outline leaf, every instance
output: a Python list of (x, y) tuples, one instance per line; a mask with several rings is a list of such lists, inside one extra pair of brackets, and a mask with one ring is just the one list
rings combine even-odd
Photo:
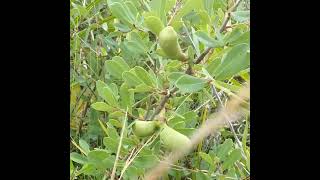
[(134, 19), (131, 18), (133, 17), (129, 15), (131, 14), (129, 14), (127, 9), (126, 8), (123, 3), (115, 2), (112, 3), (108, 0), (108, 4), (113, 16), (117, 17), (119, 20), (127, 24), (128, 24), (128, 25), (133, 23)]
[(203, 173), (204, 172), (195, 172), (196, 178), (196, 180), (210, 180), (211, 179), (208, 175)]
[(103, 102), (96, 102), (92, 104), (91, 107), (96, 110), (98, 111), (111, 112), (112, 112), (116, 109)]
[(106, 23), (104, 23), (100, 26), (106, 31), (108, 31), (108, 24)]
[(121, 105), (121, 106), (123, 109), (127, 109), (128, 107), (128, 112), (132, 113), (132, 106), (134, 103), (134, 93), (131, 91), (129, 91), (129, 86), (125, 83), (123, 83), (120, 88)]
[(114, 107), (119, 107), (119, 106), (113, 92), (112, 91), (105, 83), (100, 80), (99, 79), (96, 83), (97, 90), (100, 97), (101, 97), (110, 105)]
[(231, 12), (231, 17), (235, 20), (241, 23), (246, 21), (250, 20), (250, 11), (248, 10), (244, 11), (241, 11)]
[(136, 54), (144, 54), (146, 51), (146, 49), (139, 43), (135, 41), (128, 41), (124, 42), (125, 45), (130, 52)]
[(213, 162), (213, 160), (210, 155), (203, 152), (199, 152), (199, 156), (208, 163), (212, 166), (214, 165)]
[(179, 78), (175, 84), (177, 84), (176, 85), (182, 93), (191, 93), (196, 92), (204, 88), (208, 81), (204, 80), (200, 78), (194, 77), (186, 74)]
[(158, 163), (158, 159), (155, 155), (151, 154), (147, 155), (139, 155), (134, 159), (133, 164), (135, 167), (139, 168), (143, 168), (145, 169), (150, 168), (157, 164)]
[(164, 24), (166, 24), (166, 16), (165, 16), (167, 12), (165, 8), (166, 8), (167, 2), (169, 0), (152, 0), (150, 3), (150, 7), (152, 11), (150, 12), (154, 12), (156, 14), (160, 21), (161, 22)]
[(91, 151), (88, 153), (88, 161), (92, 162), (93, 163), (98, 163), (109, 157), (111, 155), (105, 150), (100, 149), (96, 149)]
[(142, 84), (138, 85), (134, 88), (136, 89), (133, 89), (133, 92), (150, 92), (154, 89), (153, 88), (145, 84)]
[(223, 47), (224, 45), (224, 43), (220, 41), (214, 39), (210, 37), (209, 36), (208, 34), (202, 31), (198, 31), (196, 32), (195, 33), (195, 34), (200, 42), (204, 43), (207, 47), (217, 48), (218, 47)]
[(127, 179), (138, 180), (140, 174), (137, 168), (133, 166), (129, 166), (126, 170), (123, 177)]
[(126, 8), (129, 15), (132, 20), (133, 23), (135, 23), (137, 15), (138, 15), (138, 11), (134, 4), (130, 1), (125, 1), (124, 3)]
[(115, 83), (111, 83), (109, 86), (113, 93), (113, 95), (116, 97), (117, 101), (119, 97), (118, 92), (118, 87)]
[(137, 75), (131, 72), (127, 71), (125, 71), (122, 76), (124, 80), (126, 83), (127, 84), (130, 86), (136, 86), (142, 83), (143, 83), (142, 80), (137, 77)]
[(155, 87), (155, 83), (156, 84), (153, 80), (151, 76), (146, 70), (139, 66), (136, 66), (134, 69), (137, 76), (139, 78), (147, 85), (153, 87)]
[(73, 153), (70, 153), (70, 158), (71, 160), (80, 164), (85, 164), (87, 161), (86, 157), (84, 157), (84, 156), (79, 154), (75, 152), (71, 152)]
[(194, 132), (196, 129), (194, 128), (175, 128), (176, 131), (180, 132), (180, 133), (185, 135), (186, 136), (191, 137)]
[(130, 68), (128, 64), (124, 61), (122, 57), (116, 56), (111, 59), (113, 60), (107, 60), (105, 63), (105, 67), (107, 72), (108, 72), (113, 76), (119, 79), (123, 78), (122, 77), (122, 73), (125, 71), (128, 71)]
[(183, 115), (185, 118), (184, 122), (186, 123), (187, 127), (194, 127), (196, 125), (198, 116), (196, 112), (192, 111), (188, 111), (190, 112), (187, 112), (184, 114)]
[(70, 160), (70, 177), (72, 173), (73, 175), (74, 171), (74, 166), (71, 159)]
[(206, 69), (209, 73), (211, 76), (215, 76), (214, 75), (217, 69), (221, 63), (221, 59), (223, 58), (219, 57), (210, 62), (206, 68)]
[(115, 119), (123, 117), (125, 114), (124, 112), (119, 110), (120, 111), (115, 111), (109, 114), (109, 118), (111, 118)]
[(226, 159), (223, 163), (222, 168), (225, 169), (229, 168), (232, 165), (237, 161), (241, 159), (241, 150), (239, 149), (234, 149), (231, 153)]
[(177, 14), (176, 14), (172, 20), (172, 23), (171, 23), (175, 30), (178, 30), (182, 25), (182, 23), (180, 22), (183, 16), (184, 16), (193, 10), (197, 10), (201, 9), (203, 5), (203, 1), (195, 0), (186, 0), (184, 4), (183, 3), (180, 9)]
[(215, 83), (229, 90), (234, 92), (238, 92), (239, 91), (241, 87), (239, 86), (228, 84), (222, 81), (217, 81), (219, 80), (215, 81)]
[(176, 129), (180, 129), (185, 128), (186, 125), (184, 121), (180, 121), (182, 122), (179, 122), (175, 124), (174, 124), (173, 128)]
[(222, 160), (224, 160), (224, 159), (231, 150), (232, 150), (233, 146), (233, 141), (231, 139), (227, 139), (223, 144), (219, 145), (217, 153), (217, 157)]
[(79, 139), (79, 144), (80, 146), (85, 152), (86, 153), (90, 152), (90, 149), (88, 143), (82, 139)]
[(122, 125), (119, 120), (113, 119), (109, 119), (109, 123), (113, 125), (112, 126), (119, 128), (122, 128)]
[(96, 149), (92, 151), (88, 154), (88, 161), (94, 165), (100, 172), (105, 170), (107, 167), (108, 163), (108, 159), (110, 156), (110, 152), (109, 154), (106, 150), (100, 149)]
[(216, 78), (218, 80), (223, 80), (235, 75), (241, 71), (249, 67), (250, 60), (249, 59), (249, 53), (246, 52), (250, 49), (249, 48), (248, 44), (240, 44), (233, 47), (232, 48), (227, 54), (222, 57), (221, 63), (217, 68), (215, 72)]
[(225, 44), (231, 43), (238, 39), (243, 33), (242, 33), (240, 28), (236, 28), (229, 33), (224, 36), (223, 40)]
[(109, 150), (113, 153), (116, 153), (117, 151), (118, 145), (118, 141), (109, 137), (105, 137), (104, 139), (103, 137), (103, 144), (107, 147), (105, 148)]
[(183, 76), (187, 74), (180, 72), (172, 72), (174, 73), (170, 73), (168, 77), (168, 81), (169, 79), (170, 83), (175, 84), (177, 81), (178, 80)]
[(108, 122), (107, 125), (107, 131), (106, 132), (108, 136), (109, 137), (113, 139), (118, 140), (120, 138), (116, 129)]
[(150, 16), (146, 17), (144, 22), (145, 22), (146, 27), (153, 33), (156, 35), (159, 35), (160, 31), (164, 28), (164, 26), (162, 22), (158, 17), (153, 16)]

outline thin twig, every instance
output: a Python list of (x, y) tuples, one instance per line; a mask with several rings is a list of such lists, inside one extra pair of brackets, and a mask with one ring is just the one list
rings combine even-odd
[[(166, 95), (161, 99), (160, 103), (153, 114), (151, 115), (150, 119), (153, 120), (156, 115), (158, 115), (165, 106), (166, 102), (168, 101), (172, 94), (179, 90), (177, 89), (179, 88), (175, 88), (171, 91), (168, 91), (167, 95)], [(196, 59), (195, 64), (199, 64), (210, 51), (213, 48), (208, 48)], [(227, 11), (230, 12), (231, 12), (235, 10), (239, 4), (241, 0), (238, 0), (233, 7), (232, 7)], [(188, 68), (186, 72), (187, 74), (191, 74), (190, 68)], [(226, 24), (225, 25), (221, 25), (223, 26), (219, 29), (225, 29)], [(228, 20), (227, 17), (225, 21)]]
[(199, 64), (210, 51), (212, 48), (210, 47), (208, 48), (204, 51), (204, 52), (200, 54), (200, 56), (196, 59), (195, 64)]
[[(227, 121), (230, 127), (231, 131), (233, 134), (239, 147), (240, 147), (243, 158), (247, 160), (247, 157), (246, 157), (244, 152), (243, 149), (242, 145), (233, 127), (232, 123), (231, 123), (227, 114), (225, 114), (226, 121)], [(211, 87), (215, 96), (216, 96), (219, 102), (221, 107), (224, 107), (224, 105), (214, 85), (211, 84)]]
[(111, 180), (114, 180), (115, 175), (116, 171), (116, 168), (119, 157), (120, 151), (122, 144), (122, 142), (124, 134), (125, 128), (126, 130), (125, 126), (127, 119), (127, 113), (128, 109), (127, 107), (125, 118), (123, 122), (122, 131), (121, 129), (121, 134), (118, 147), (116, 156), (113, 168), (111, 175)]
[(242, 0), (238, 0), (228, 11), (227, 9), (226, 15), (223, 22), (221, 28), (220, 26), (219, 32), (222, 33), (226, 28), (226, 26), (231, 17), (231, 12), (235, 11), (236, 9), (239, 5), (241, 1)]
[(167, 26), (171, 25), (172, 22), (179, 9), (181, 6), (180, 7), (181, 3), (181, 0), (179, 0), (179, 2), (178, 0), (173, 8), (173, 12), (171, 17), (167, 24)]
[(148, 143), (152, 140), (150, 139), (155, 139), (157, 138), (159, 134), (155, 135), (154, 133), (143, 145), (133, 156), (132, 159), (130, 154), (130, 157), (126, 160), (130, 160), (129, 161), (125, 163), (124, 167), (121, 172), (120, 175), (119, 180), (121, 179), (125, 171), (133, 161), (136, 157), (141, 151), (144, 147), (148, 145)]
[[(226, 121), (225, 114), (229, 114), (232, 121), (236, 121), (241, 113), (241, 109), (240, 107), (241, 103), (238, 99), (234, 98), (228, 101), (227, 107), (221, 109), (217, 115), (216, 118), (212, 119), (209, 118), (206, 122), (202, 124), (200, 128), (194, 133), (190, 140), (191, 142), (189, 147), (184, 147), (176, 150), (171, 153), (163, 160), (166, 163), (160, 163), (153, 169), (147, 173), (146, 178), (148, 180), (154, 180), (161, 176), (170, 169), (170, 164), (173, 164), (181, 158), (188, 154), (191, 150), (205, 138), (225, 125)], [(249, 85), (242, 88), (239, 93), (239, 97), (245, 99), (249, 99)]]

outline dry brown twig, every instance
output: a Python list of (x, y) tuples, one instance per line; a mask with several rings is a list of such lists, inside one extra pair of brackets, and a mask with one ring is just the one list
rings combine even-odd
[[(227, 124), (227, 120), (226, 115), (228, 115), (229, 121), (232, 122), (237, 120), (241, 114), (240, 106), (242, 102), (238, 99), (234, 98), (229, 101), (225, 107), (220, 110), (215, 119), (211, 119), (209, 118), (194, 134), (191, 138), (191, 143), (189, 148), (185, 148), (177, 150), (172, 152), (162, 161), (154, 168), (147, 173), (145, 179), (150, 180), (154, 180), (161, 176), (170, 169), (170, 164), (173, 164), (186, 155), (194, 148), (205, 138)], [(249, 82), (247, 86), (243, 87), (237, 95), (242, 99), (249, 99), (249, 93), (250, 95), (249, 86)]]

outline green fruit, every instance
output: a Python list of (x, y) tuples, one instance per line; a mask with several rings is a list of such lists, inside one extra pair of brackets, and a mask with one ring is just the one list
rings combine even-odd
[(136, 136), (141, 137), (146, 137), (151, 135), (156, 131), (158, 127), (158, 123), (155, 121), (146, 121), (136, 120), (133, 126), (133, 131)]
[(158, 17), (153, 16), (149, 16), (145, 18), (145, 24), (146, 26), (150, 31), (158, 36), (160, 32), (164, 27), (163, 23), (162, 22)]
[(160, 46), (165, 54), (167, 56), (171, 59), (177, 59), (183, 61), (186, 59), (185, 55), (183, 54), (179, 44), (178, 42), (178, 38), (177, 34), (173, 28), (174, 27), (168, 26), (167, 25), (159, 34), (159, 42)]
[(160, 139), (164, 146), (169, 149), (171, 150), (175, 150), (183, 148), (183, 149), (188, 148), (190, 147), (191, 143), (190, 139), (186, 136), (178, 132), (165, 124), (164, 123), (163, 128), (160, 134)]

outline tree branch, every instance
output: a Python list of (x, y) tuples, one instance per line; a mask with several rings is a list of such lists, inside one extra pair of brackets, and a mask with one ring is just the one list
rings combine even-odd
[[(161, 100), (159, 105), (157, 107), (154, 113), (151, 115), (150, 120), (152, 120), (154, 119), (156, 115), (158, 115), (165, 106), (166, 102), (168, 101), (172, 94), (176, 92), (179, 89), (175, 87), (173, 90), (169, 91), (168, 92)], [(223, 32), (226, 27), (226, 25), (230, 18), (230, 13), (235, 10), (238, 6), (240, 4), (241, 0), (239, 0), (227, 11), (227, 15), (220, 29), (221, 32)], [(200, 54), (200, 56), (196, 59), (195, 64), (199, 64), (210, 51), (210, 50), (214, 48), (208, 47), (204, 52)], [(190, 67), (189, 66), (187, 70), (185, 73), (190, 75), (192, 72), (192, 68)]]

